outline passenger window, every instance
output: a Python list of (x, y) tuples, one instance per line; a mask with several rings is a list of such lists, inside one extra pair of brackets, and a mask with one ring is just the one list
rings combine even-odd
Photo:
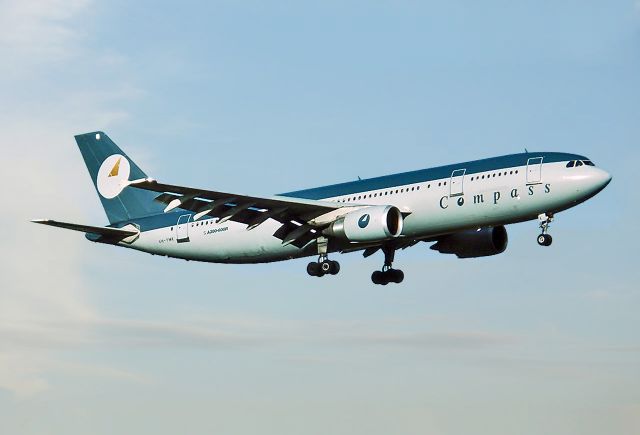
[(569, 161), (566, 165), (567, 168), (571, 168), (574, 167), (575, 163), (575, 161)]

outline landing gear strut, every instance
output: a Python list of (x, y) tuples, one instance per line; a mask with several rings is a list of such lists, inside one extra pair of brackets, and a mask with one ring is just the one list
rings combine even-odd
[(392, 263), (394, 259), (395, 249), (386, 247), (381, 250), (383, 250), (385, 257), (384, 265), (381, 271), (374, 271), (371, 276), (372, 282), (377, 285), (386, 285), (392, 282), (400, 284), (404, 279), (404, 274), (401, 270), (392, 268)]
[(312, 276), (321, 277), (327, 274), (336, 275), (340, 270), (340, 264), (336, 261), (329, 260), (327, 255), (328, 239), (322, 236), (317, 239), (318, 253), (319, 257), (317, 262), (310, 262), (307, 266), (307, 273)]
[(542, 246), (550, 246), (552, 243), (552, 236), (548, 232), (550, 225), (554, 218), (553, 213), (544, 213), (537, 216), (540, 223), (541, 233), (537, 238), (538, 244)]

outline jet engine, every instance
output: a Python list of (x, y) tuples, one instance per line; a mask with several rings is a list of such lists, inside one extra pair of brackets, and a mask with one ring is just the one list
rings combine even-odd
[(324, 231), (324, 235), (345, 239), (352, 242), (375, 242), (397, 237), (401, 234), (403, 227), (403, 217), (400, 211), (397, 207), (386, 205), (365, 207), (348, 213), (335, 221)]
[(445, 236), (439, 239), (438, 242), (431, 246), (431, 249), (447, 254), (454, 254), (459, 258), (471, 258), (489, 256), (500, 254), (506, 250), (508, 242), (507, 232), (504, 226), (498, 226), (496, 227), (484, 228), (477, 230), (469, 230)]

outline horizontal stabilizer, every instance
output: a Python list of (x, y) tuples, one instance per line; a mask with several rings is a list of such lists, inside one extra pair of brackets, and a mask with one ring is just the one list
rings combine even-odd
[(121, 240), (130, 237), (138, 235), (139, 231), (135, 230), (132, 226), (128, 227), (131, 229), (122, 229), (106, 227), (100, 227), (77, 224), (61, 222), (47, 219), (36, 219), (31, 221), (40, 224), (52, 226), (82, 232), (89, 234), (94, 234), (105, 238)]

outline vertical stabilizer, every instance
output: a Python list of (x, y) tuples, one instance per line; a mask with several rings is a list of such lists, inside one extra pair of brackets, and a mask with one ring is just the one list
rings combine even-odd
[(148, 177), (104, 132), (93, 132), (74, 136), (109, 221), (111, 224), (136, 218), (162, 213), (163, 205), (153, 200), (158, 193), (127, 187), (127, 181)]

